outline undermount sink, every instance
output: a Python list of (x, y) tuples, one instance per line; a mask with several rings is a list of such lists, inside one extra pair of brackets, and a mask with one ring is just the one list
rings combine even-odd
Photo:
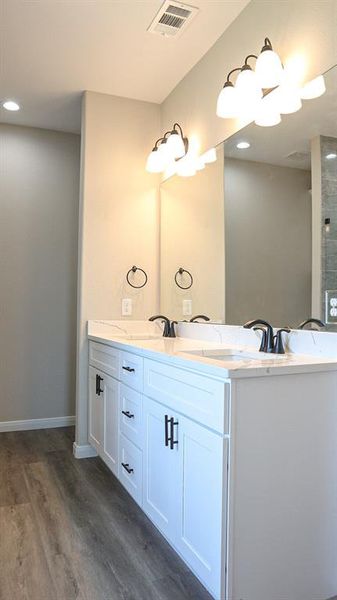
[(252, 352), (236, 349), (222, 349), (193, 350), (187, 351), (183, 351), (183, 353), (221, 361), (258, 361), (260, 362), (280, 360), (288, 358), (287, 355), (273, 354), (269, 354), (261, 352)]

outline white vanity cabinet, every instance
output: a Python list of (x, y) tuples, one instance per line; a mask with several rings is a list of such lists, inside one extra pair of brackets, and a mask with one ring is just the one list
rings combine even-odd
[(227, 504), (228, 415), (229, 384), (203, 376), (191, 371), (174, 367), (121, 350), (91, 341), (89, 345), (89, 441), (132, 496), (216, 599), (225, 598), (226, 528)]

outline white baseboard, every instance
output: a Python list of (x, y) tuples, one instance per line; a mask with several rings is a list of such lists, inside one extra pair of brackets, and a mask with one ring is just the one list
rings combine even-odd
[(89, 444), (78, 445), (75, 441), (73, 444), (73, 452), (74, 456), (78, 459), (96, 457), (97, 453), (95, 449)]
[(59, 417), (38, 419), (22, 420), (8, 421), (0, 422), (0, 432), (22, 431), (29, 430), (43, 429), (63, 427), (70, 426), (75, 424), (75, 416), (67, 416), (63, 417)]

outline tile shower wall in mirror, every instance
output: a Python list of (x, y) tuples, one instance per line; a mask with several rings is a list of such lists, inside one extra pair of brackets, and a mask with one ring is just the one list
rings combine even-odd
[[(276, 326), (288, 325), (294, 327), (311, 315), (325, 320), (325, 290), (337, 288), (337, 66), (325, 75), (327, 92), (319, 98), (305, 102), (299, 112), (284, 116), (280, 125), (266, 128), (251, 124), (227, 140), (217, 148), (217, 161), (193, 177), (185, 178), (175, 176), (163, 183), (161, 189), (161, 310), (172, 318), (189, 320), (191, 316), (200, 313), (208, 315), (212, 321), (220, 321), (230, 324), (240, 324), (257, 316), (269, 320)], [(175, 285), (174, 275), (180, 266), (193, 273), (194, 283), (190, 290), (182, 290)], [(246, 142), (246, 148), (237, 148), (239, 142)], [(325, 219), (331, 219), (327, 226)]]

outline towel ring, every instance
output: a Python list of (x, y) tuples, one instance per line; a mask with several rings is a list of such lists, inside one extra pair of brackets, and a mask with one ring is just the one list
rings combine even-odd
[[(191, 288), (193, 284), (193, 277), (191, 273), (187, 270), (180, 267), (176, 273), (174, 278), (175, 280), (176, 285), (181, 289), (182, 289), (186, 290)], [(190, 278), (190, 284), (186, 286), (182, 286), (179, 282), (178, 284), (177, 276), (179, 275), (183, 275), (183, 273), (187, 273)]]
[[(148, 280), (148, 277), (145, 271), (142, 269), (134, 265), (127, 273), (126, 278), (128, 284), (132, 287), (136, 289), (140, 289), (144, 287), (146, 284)], [(131, 273), (136, 273), (136, 271), (140, 271), (144, 275), (145, 279), (143, 284), (139, 285), (135, 285), (132, 283), (131, 282), (129, 278)]]

